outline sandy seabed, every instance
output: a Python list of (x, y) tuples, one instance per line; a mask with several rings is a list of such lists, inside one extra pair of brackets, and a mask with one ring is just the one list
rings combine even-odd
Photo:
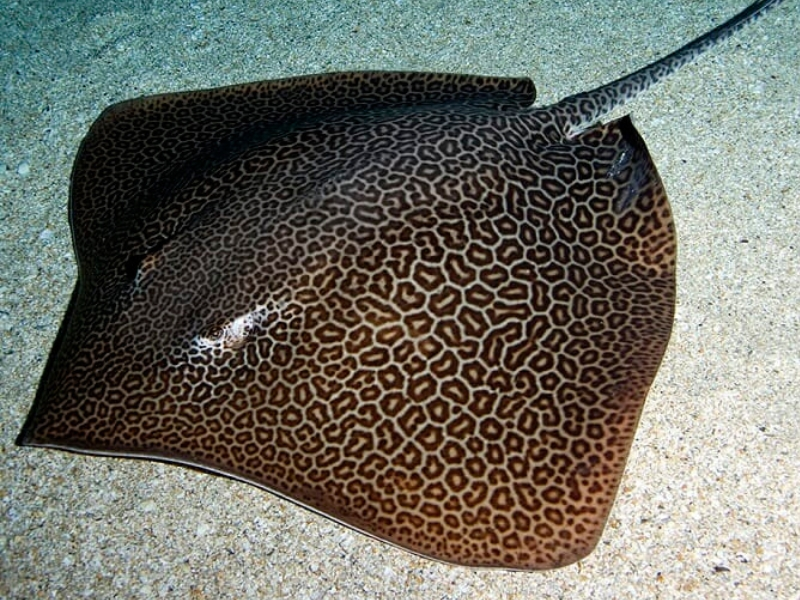
[(680, 46), (743, 8), (744, 0), (705, 2), (410, 1), (152, 2), (33, 1), (6, 2), (0, 17), (0, 369), (0, 598), (98, 597), (293, 598), (725, 598), (800, 598), (800, 272), (800, 49), (798, 4), (791, 0), (625, 108), (645, 138), (671, 197), (680, 243), (677, 315), (671, 343), (646, 405), (628, 467), (604, 537), (595, 552), (578, 564), (542, 574), (476, 571), (431, 562), (360, 535), (248, 485), (176, 467), (140, 461), (94, 458), (14, 446), (76, 278), (66, 207), (70, 168), (79, 143), (92, 121), (109, 104), (134, 96), (327, 71), (369, 69), (448, 71), (534, 77), (543, 104), (611, 80)]

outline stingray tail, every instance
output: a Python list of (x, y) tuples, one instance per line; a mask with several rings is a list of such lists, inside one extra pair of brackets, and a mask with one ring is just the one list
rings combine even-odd
[(621, 78), (592, 90), (564, 98), (556, 105), (567, 112), (566, 133), (570, 138), (591, 126), (615, 108), (623, 105), (682, 67), (690, 63), (707, 50), (730, 37), (741, 29), (781, 3), (784, 0), (760, 0), (719, 26), (665, 57)]

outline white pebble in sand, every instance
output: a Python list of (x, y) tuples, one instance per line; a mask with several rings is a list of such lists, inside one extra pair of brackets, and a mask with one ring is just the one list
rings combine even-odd
[(209, 523), (203, 522), (198, 524), (196, 530), (196, 536), (203, 536), (207, 535), (213, 531), (213, 527)]
[(22, 177), (27, 177), (30, 173), (30, 166), (27, 161), (23, 161), (18, 165), (17, 170), (17, 174)]

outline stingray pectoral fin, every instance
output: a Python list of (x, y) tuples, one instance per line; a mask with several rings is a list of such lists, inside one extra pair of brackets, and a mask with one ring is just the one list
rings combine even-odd
[(313, 122), (320, 122), (337, 116), (381, 112), (450, 103), (519, 108), (531, 106), (535, 98), (535, 87), (530, 79), (410, 72), (352, 72), (315, 75), (243, 84), (205, 90), (163, 94), (124, 101), (107, 108), (95, 122), (82, 143), (73, 168), (70, 198), (71, 228), (82, 233), (74, 239), (79, 262), (90, 272), (92, 261), (117, 260), (120, 255), (145, 254), (153, 244), (170, 236), (205, 205), (201, 193), (177, 202), (182, 189), (192, 185), (249, 148)]

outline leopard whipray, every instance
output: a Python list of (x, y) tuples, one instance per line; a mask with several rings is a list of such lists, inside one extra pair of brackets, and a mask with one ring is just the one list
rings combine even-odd
[(676, 240), (668, 200), (647, 149), (628, 117), (598, 125), (599, 119), (779, 2), (762, 1), (674, 54), (606, 86), (537, 109), (532, 81), (451, 74), (370, 72), (328, 74), (136, 99), (109, 107), (91, 127), (74, 164), (69, 212), (79, 271), (78, 281), (19, 443), (92, 454), (155, 459), (195, 467), (255, 484), (367, 534), (428, 557), (462, 565), (530, 570), (564, 566), (590, 553), (601, 534), (619, 483), (645, 398), (670, 337), (674, 309)]

